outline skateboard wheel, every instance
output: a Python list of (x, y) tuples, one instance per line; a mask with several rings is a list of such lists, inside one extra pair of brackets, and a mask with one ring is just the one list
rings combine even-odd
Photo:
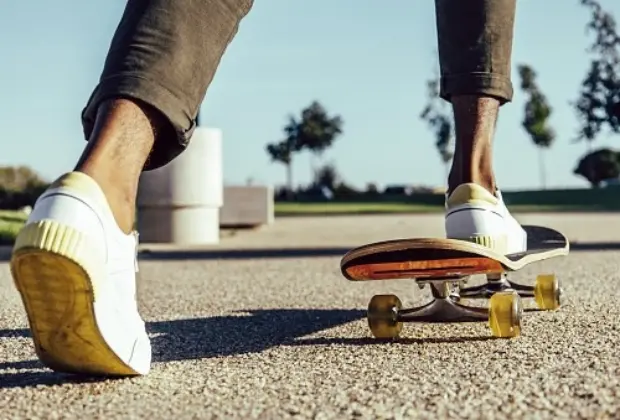
[(561, 292), (557, 278), (552, 274), (537, 275), (534, 291), (534, 296), (538, 307), (543, 310), (554, 310), (560, 307)]
[(516, 337), (521, 334), (522, 304), (521, 299), (516, 291), (511, 290), (509, 291), (503, 291), (495, 293), (489, 300), (489, 325), (495, 337), (507, 338)]
[(398, 337), (402, 329), (403, 323), (398, 321), (398, 313), (402, 308), (402, 304), (399, 298), (394, 295), (374, 295), (368, 306), (368, 310), (367, 315), (369, 327), (374, 337), (383, 339), (390, 338), (394, 338)]

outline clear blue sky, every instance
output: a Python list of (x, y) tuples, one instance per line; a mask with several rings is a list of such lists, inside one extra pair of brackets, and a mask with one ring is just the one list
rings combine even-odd
[[(418, 116), (426, 100), (425, 82), (437, 66), (434, 9), (432, 0), (380, 2), (373, 0), (352, 0), (324, 1), (258, 0), (224, 57), (202, 107), (205, 124), (223, 129), (225, 181), (230, 184), (244, 183), (250, 177), (257, 183), (283, 183), (285, 172), (282, 166), (270, 163), (264, 149), (267, 142), (280, 139), (287, 113), (299, 111), (316, 98), (330, 111), (343, 115), (345, 133), (324, 157), (335, 162), (346, 180), (360, 187), (371, 181), (384, 185), (390, 183), (412, 183), (439, 186), (444, 185), (444, 173), (430, 132)], [(107, 49), (125, 2), (104, 0), (6, 1), (0, 14), (0, 25), (3, 35), (0, 44), (0, 132), (1, 144), (0, 165), (28, 164), (49, 180), (72, 168), (84, 145), (79, 113), (98, 80)], [(585, 50), (590, 40), (584, 33), (589, 13), (574, 0), (518, 0), (512, 68), (521, 62), (533, 65), (539, 74), (539, 82), (555, 110), (551, 121), (559, 136), (547, 159), (549, 186), (579, 186), (587, 184), (572, 174), (577, 159), (587, 150), (584, 143), (572, 144), (576, 128), (575, 115), (568, 101), (574, 100), (588, 63)], [(514, 102), (503, 108), (496, 137), (495, 164), (501, 188), (507, 189), (539, 187), (538, 154), (520, 125), (524, 99), (515, 76), (516, 94)], [(310, 157), (301, 155), (294, 166), (295, 182), (307, 182), (310, 178)], [(620, 19), (620, 3), (615, 0), (602, 0), (602, 4)], [(620, 139), (604, 135), (594, 145), (619, 146)]]

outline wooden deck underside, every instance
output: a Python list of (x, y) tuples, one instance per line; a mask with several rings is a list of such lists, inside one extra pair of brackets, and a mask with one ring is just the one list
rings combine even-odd
[(515, 271), (531, 263), (568, 254), (569, 247), (567, 238), (556, 230), (537, 226), (524, 226), (528, 235), (528, 251), (510, 255), (495, 254), (491, 249), (469, 242), (458, 240), (431, 238), (401, 239), (370, 244), (351, 250), (342, 258), (341, 269), (344, 276), (351, 281), (398, 279), (435, 279), (460, 278), (478, 274), (502, 273), (508, 271)]

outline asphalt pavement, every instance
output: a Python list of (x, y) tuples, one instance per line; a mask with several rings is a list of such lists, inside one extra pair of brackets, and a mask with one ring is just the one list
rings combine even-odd
[[(371, 241), (414, 236), (441, 235), (443, 219), (438, 215), (376, 216), (278, 219), (275, 225), (254, 231), (224, 232), (220, 246), (184, 248), (142, 245), (139, 284), (140, 307), (153, 342), (154, 360), (152, 372), (147, 377), (107, 380), (61, 375), (48, 370), (36, 360), (19, 297), (12, 284), (6, 260), (0, 257), (0, 419), (103, 418), (107, 419), (284, 418), (340, 419), (353, 418), (472, 418), (603, 419), (620, 417), (620, 314), (618, 281), (620, 277), (620, 214), (587, 214), (530, 214), (517, 216), (522, 223), (547, 225), (563, 231), (573, 243), (570, 256), (532, 266), (510, 276), (515, 281), (532, 285), (538, 271), (556, 271), (564, 289), (563, 307), (553, 312), (525, 311), (522, 336), (515, 339), (492, 339), (487, 323), (435, 324), (405, 324), (400, 340), (386, 344), (372, 339), (364, 316), (368, 302), (374, 293), (396, 293), (407, 307), (427, 302), (430, 293), (405, 280), (365, 283), (347, 282), (339, 272), (339, 259), (347, 249)], [(526, 299), (525, 308), (536, 307)]]

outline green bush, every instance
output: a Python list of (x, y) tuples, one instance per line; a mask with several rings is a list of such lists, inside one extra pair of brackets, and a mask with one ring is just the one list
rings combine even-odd
[(33, 206), (37, 199), (45, 190), (49, 184), (39, 176), (36, 172), (29, 168), (24, 166), (17, 167), (0, 167), (0, 209), (11, 210), (16, 210), (25, 206)]
[(41, 185), (39, 186), (29, 186), (22, 190), (8, 190), (0, 188), (0, 209), (7, 210), (16, 210), (26, 206), (33, 206), (39, 196), (44, 192), (48, 185)]

